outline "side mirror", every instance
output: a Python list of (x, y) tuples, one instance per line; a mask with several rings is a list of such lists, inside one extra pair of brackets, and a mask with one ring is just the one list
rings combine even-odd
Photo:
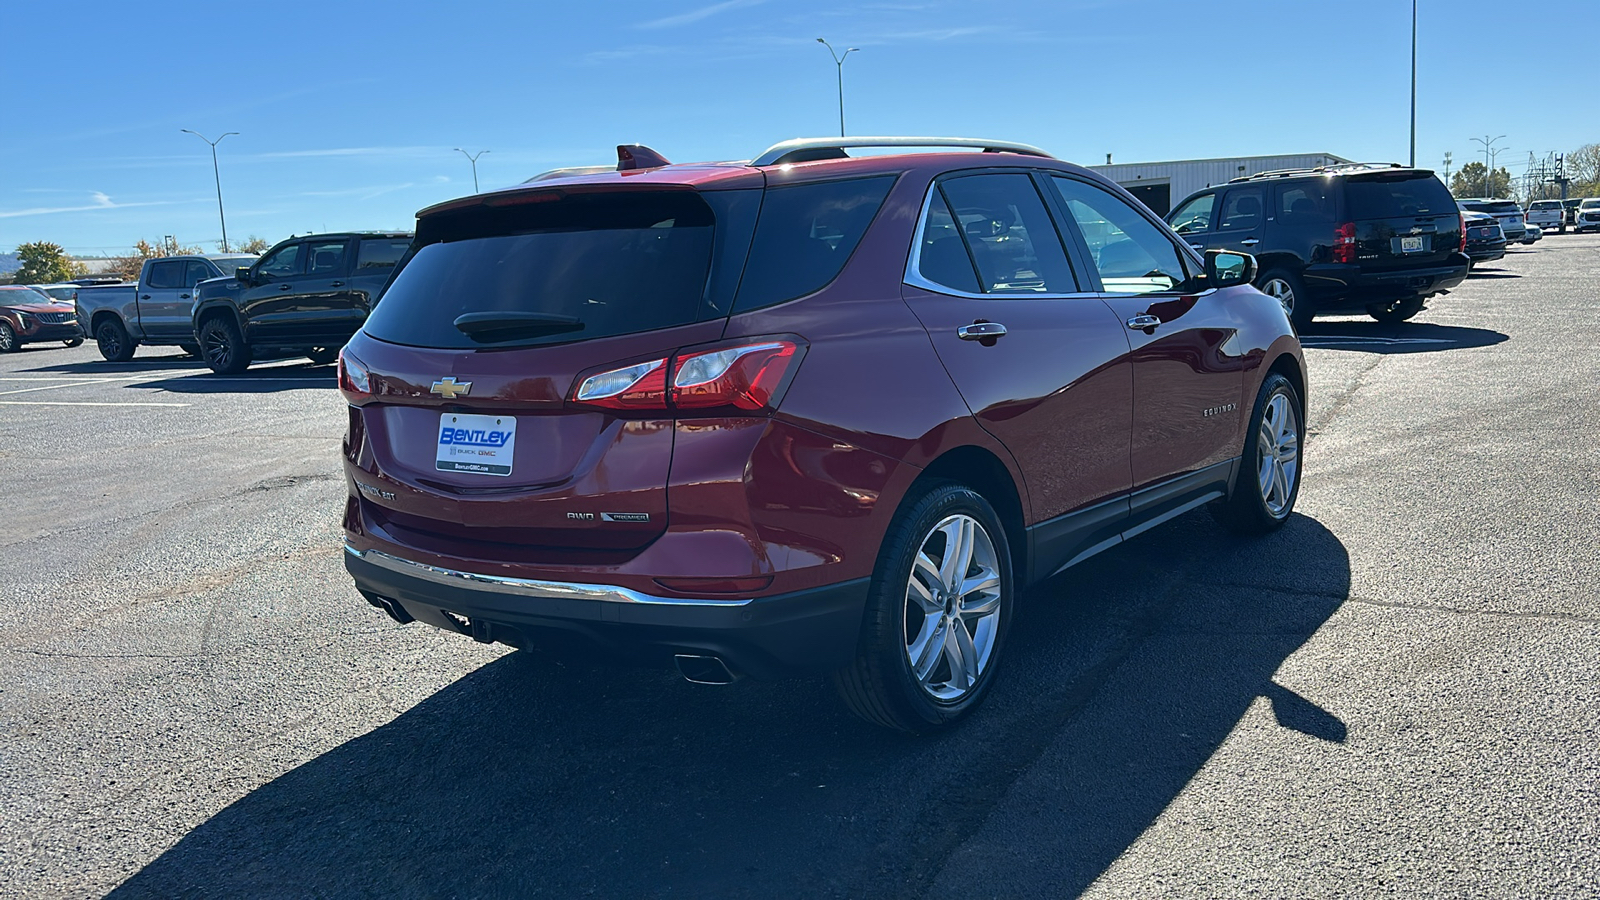
[(251, 271), (250, 267), (237, 267), (235, 273), (235, 279), (244, 286), (251, 286)]
[(1205, 262), (1205, 269), (1208, 285), (1214, 288), (1220, 288), (1247, 284), (1253, 281), (1256, 276), (1258, 268), (1256, 260), (1252, 255), (1241, 252), (1214, 249), (1206, 251)]

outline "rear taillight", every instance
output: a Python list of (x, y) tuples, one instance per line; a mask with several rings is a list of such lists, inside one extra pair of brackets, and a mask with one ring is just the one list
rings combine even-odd
[(1356, 259), (1356, 225), (1352, 222), (1348, 222), (1338, 226), (1335, 230), (1332, 251), (1332, 260), (1337, 263), (1354, 263)]
[(667, 360), (664, 358), (605, 371), (584, 378), (574, 390), (570, 400), (582, 405), (621, 410), (665, 410)]
[(350, 405), (360, 405), (371, 400), (372, 396), (369, 370), (357, 359), (348, 353), (348, 349), (341, 349), (338, 359), (338, 381), (341, 392)]
[(611, 410), (668, 412), (674, 410), (760, 412), (776, 407), (804, 345), (796, 339), (774, 338), (689, 350), (675, 356), (605, 370), (580, 377), (568, 400), (577, 405)]
[(1458, 248), (1458, 251), (1465, 252), (1468, 240), (1468, 227), (1464, 215), (1459, 216), (1461, 227), (1461, 237)]

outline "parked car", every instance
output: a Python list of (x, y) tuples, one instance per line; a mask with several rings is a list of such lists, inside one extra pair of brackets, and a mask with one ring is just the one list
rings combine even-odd
[(1540, 200), (1530, 203), (1525, 212), (1524, 219), (1529, 226), (1536, 225), (1543, 230), (1557, 230), (1563, 234), (1566, 229), (1562, 200)]
[[(419, 213), (415, 243), (374, 312), (341, 352), (339, 382), (349, 406), (345, 563), (362, 595), (401, 622), (417, 621), (480, 640), (674, 664), (692, 682), (830, 671), (848, 707), (868, 721), (916, 732), (946, 727), (970, 711), (993, 685), (1018, 591), (1163, 522), (1208, 503), (1229, 526), (1251, 533), (1279, 528), (1295, 505), (1305, 418), (1303, 354), (1280, 305), (1249, 285), (1255, 263), (1246, 253), (1191, 250), (1129, 193), (1103, 177), (1020, 144), (937, 138), (786, 141), (743, 163), (672, 165), (644, 147), (619, 147), (618, 171), (547, 179), (436, 205)], [(847, 147), (982, 147), (986, 150), (848, 157)]]
[(1463, 214), (1463, 223), (1466, 237), (1464, 250), (1474, 264), (1501, 259), (1505, 256), (1507, 242), (1499, 222), (1493, 217), (1483, 213), (1469, 212)]
[(71, 348), (83, 343), (83, 333), (78, 324), (73, 307), (31, 287), (25, 286), (0, 286), (0, 352), (14, 352), (24, 344), (59, 341)]
[(1586, 198), (1581, 200), (1575, 212), (1574, 221), (1574, 227), (1577, 232), (1582, 233), (1594, 230), (1600, 230), (1600, 198)]
[(1535, 243), (1543, 237), (1543, 229), (1535, 225), (1527, 225), (1524, 236), (1520, 243), (1526, 245), (1530, 245)]
[(1270, 172), (1234, 179), (1225, 185), (1207, 188), (1186, 198), (1166, 219), (1195, 250), (1224, 249), (1254, 253), (1260, 264), (1256, 285), (1279, 301), (1298, 329), (1305, 329), (1317, 313), (1364, 311), (1379, 321), (1403, 321), (1417, 315), (1427, 298), (1457, 286), (1466, 276), (1470, 259), (1461, 251), (1463, 238), (1460, 214), (1446, 189), (1431, 171), (1393, 166), (1349, 164), (1311, 169)]
[(231, 277), (202, 285), (192, 314), (191, 333), (209, 367), (219, 375), (243, 372), (259, 354), (307, 355), (315, 364), (333, 363), (339, 349), (362, 324), (396, 264), (410, 244), (411, 234), (396, 232), (358, 232), (295, 237), (277, 244), (252, 265), (239, 267)]
[(191, 355), (200, 354), (193, 335), (192, 316), (198, 283), (225, 275), (237, 265), (254, 261), (255, 255), (211, 254), (163, 257), (145, 260), (138, 282), (106, 285), (85, 285), (78, 288), (75, 302), (79, 317), (96, 341), (100, 352), (106, 361), (121, 362), (131, 359), (140, 344), (178, 346)]
[(1499, 221), (1508, 242), (1520, 242), (1523, 238), (1526, 225), (1522, 208), (1513, 200), (1464, 198), (1457, 201), (1463, 211), (1480, 212), (1494, 217)]
[(71, 283), (54, 283), (50, 284), (34, 284), (28, 286), (62, 302), (71, 303), (75, 301), (79, 286)]

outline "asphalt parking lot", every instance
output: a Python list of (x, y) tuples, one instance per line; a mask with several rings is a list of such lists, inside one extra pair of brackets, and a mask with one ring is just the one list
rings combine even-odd
[(586, 668), (390, 621), (356, 596), (341, 566), (339, 441), (345, 418), (331, 368), (288, 359), (224, 380), (177, 354), (144, 348), (130, 364), (104, 364), (93, 349), (28, 348), (0, 359), (0, 896), (313, 896), (1364, 897), (1597, 897), (1600, 883), (1600, 237), (1561, 235), (1510, 254), (1403, 326), (1353, 319), (1320, 321), (1305, 338), (1312, 380), (1304, 488), (1294, 521), (1265, 541), (1227, 537), (1200, 510), (1035, 589), (1015, 625), (1003, 681), (960, 732), (937, 739), (901, 738), (850, 719), (822, 681), (693, 686), (666, 672)]

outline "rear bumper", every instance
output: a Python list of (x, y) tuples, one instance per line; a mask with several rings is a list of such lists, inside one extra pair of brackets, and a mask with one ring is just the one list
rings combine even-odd
[(851, 661), (856, 648), (869, 582), (864, 578), (788, 594), (752, 599), (696, 599), (653, 596), (618, 587), (488, 576), (419, 563), (377, 550), (360, 550), (346, 546), (345, 565), (362, 594), (396, 603), (414, 619), (439, 628), (520, 647), (534, 647), (620, 661), (667, 665), (677, 653), (720, 656), (733, 670), (759, 678), (777, 678), (830, 671)]
[(1470, 257), (1464, 253), (1453, 253), (1449, 265), (1406, 269), (1371, 271), (1356, 265), (1330, 263), (1314, 264), (1306, 267), (1302, 276), (1317, 308), (1327, 310), (1349, 307), (1357, 310), (1372, 302), (1392, 300), (1415, 296), (1427, 296), (1456, 287), (1467, 277)]
[(1475, 262), (1491, 261), (1500, 259), (1505, 256), (1506, 244), (1502, 242), (1490, 244), (1469, 244), (1466, 251), (1469, 257)]

